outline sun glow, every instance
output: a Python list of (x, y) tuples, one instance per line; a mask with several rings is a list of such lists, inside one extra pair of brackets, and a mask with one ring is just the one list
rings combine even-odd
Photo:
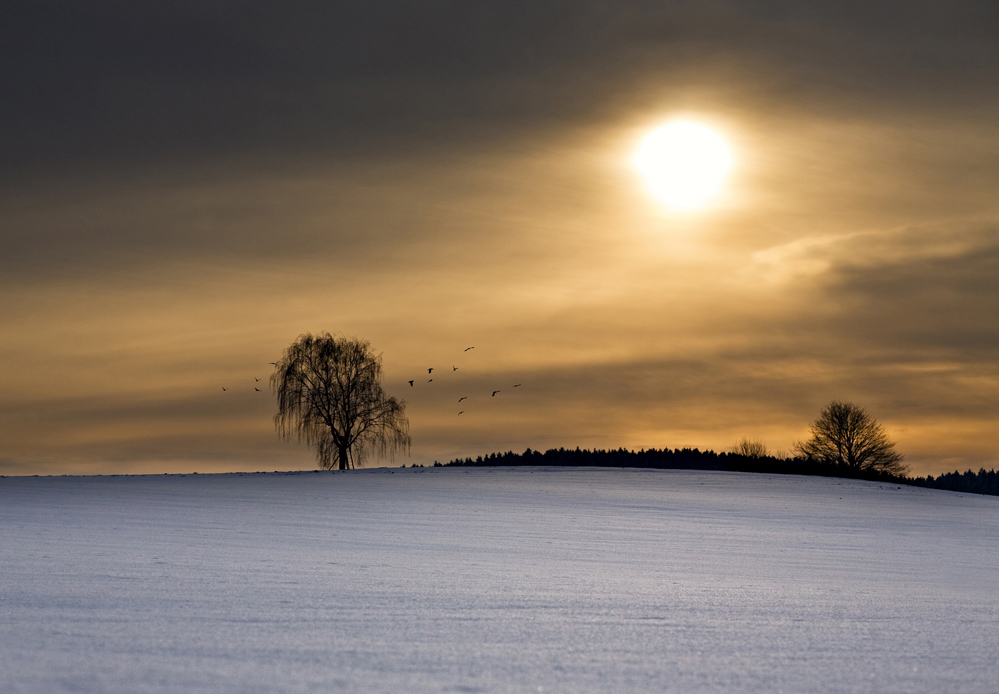
[(732, 165), (732, 155), (724, 139), (712, 129), (692, 122), (675, 121), (653, 131), (645, 137), (634, 156), (633, 165), (644, 177), (651, 193), (669, 208), (678, 211), (694, 211), (702, 208), (717, 195)]

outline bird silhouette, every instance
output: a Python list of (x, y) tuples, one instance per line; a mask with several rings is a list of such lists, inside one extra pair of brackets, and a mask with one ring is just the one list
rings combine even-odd
[(462, 401), (468, 398), (466, 397), (468, 396), (464, 396), (460, 398), (458, 402), (460, 403)]
[(465, 352), (470, 351), (468, 350), (474, 349), (474, 346), (472, 346), (464, 349)]
[(460, 416), (462, 413), (463, 415), (463, 411), (459, 411), (458, 415)]
[(254, 389), (255, 391), (260, 392), (260, 389), (255, 387)]
[(260, 379), (255, 377), (255, 382), (259, 382), (260, 380)]
[(276, 362), (271, 362), (268, 364), (273, 365), (278, 365), (278, 363)]
[(519, 387), (523, 384), (516, 384), (511, 387), (517, 388), (515, 387)]
[(409, 380), (408, 382), (411, 387), (415, 386), (414, 385), (414, 380)]
[(429, 383), (433, 381), (433, 379), (429, 379), (428, 382)]
[(224, 393), (227, 389), (223, 386), (222, 389)]
[(494, 397), (497, 393), (502, 392), (499, 390), (494, 390), (492, 393), (491, 397)]
[(428, 368), (428, 374), (432, 374), (432, 373), (434, 369), (432, 368)]
[(458, 367), (457, 366), (453, 366), (453, 371), (457, 371), (458, 369)]

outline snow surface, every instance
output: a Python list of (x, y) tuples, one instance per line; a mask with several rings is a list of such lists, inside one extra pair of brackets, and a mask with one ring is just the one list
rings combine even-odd
[(847, 480), (708, 472), (578, 468), (441, 468), (323, 473), (0, 479), (0, 688), (1, 692), (393, 692), (762, 692), (991, 693), (999, 690), (999, 498)]

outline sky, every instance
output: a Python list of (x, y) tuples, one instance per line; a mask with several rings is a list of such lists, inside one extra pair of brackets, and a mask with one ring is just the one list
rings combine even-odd
[[(407, 401), (411, 456), (369, 464), (414, 464), (530, 447), (731, 449), (743, 436), (763, 440), (774, 452), (790, 452), (826, 403), (844, 399), (866, 408), (885, 426), (916, 475), (999, 465), (999, 73), (999, 6), (990, 0), (821, 2), (705, 1), (303, 2), (57, 2), (12, 0), (0, 17), (0, 475), (312, 469), (310, 449), (276, 437), (270, 366), (300, 334), (326, 331), (366, 340), (382, 355), (387, 393)], [(651, 195), (631, 161), (647, 132), (678, 118), (711, 127), (729, 143), (734, 164), (719, 195), (697, 212), (672, 212)]]

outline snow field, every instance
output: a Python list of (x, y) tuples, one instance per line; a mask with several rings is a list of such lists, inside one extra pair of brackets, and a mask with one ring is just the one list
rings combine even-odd
[(581, 468), (432, 468), (321, 473), (0, 479), (0, 692), (103, 692), (545, 692), (963, 693), (999, 691), (999, 499), (859, 481), (730, 473)]

